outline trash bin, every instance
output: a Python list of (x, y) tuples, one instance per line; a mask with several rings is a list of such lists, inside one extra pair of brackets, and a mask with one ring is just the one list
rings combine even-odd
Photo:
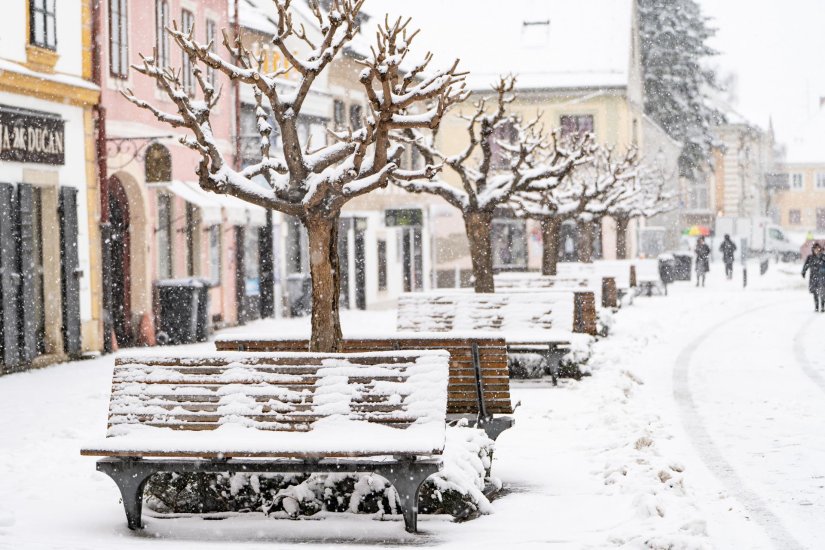
[(677, 261), (672, 254), (661, 254), (658, 259), (658, 268), (660, 279), (665, 286), (672, 283), (676, 280)]
[(674, 281), (691, 281), (692, 263), (692, 257), (688, 254), (672, 254), (675, 261)]
[[(161, 280), (156, 283), (159, 311), (158, 317), (159, 323), (157, 338), (159, 344), (166, 345), (193, 343), (198, 340), (198, 329), (201, 297), (205, 286), (202, 280), (194, 278), (182, 279)], [(205, 310), (208, 312), (208, 297)]]
[(301, 273), (296, 273), (287, 276), (287, 288), (290, 316), (294, 317), (303, 316), (309, 314), (311, 310), (311, 300), (312, 292), (310, 275)]

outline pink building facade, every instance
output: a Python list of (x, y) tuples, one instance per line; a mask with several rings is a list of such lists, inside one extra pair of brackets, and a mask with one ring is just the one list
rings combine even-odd
[[(223, 29), (230, 27), (227, 0), (107, 0), (100, 2), (101, 102), (105, 115), (106, 163), (107, 178), (101, 187), (104, 233), (108, 224), (108, 251), (103, 254), (104, 289), (108, 287), (108, 315), (115, 346), (150, 345), (165, 339), (158, 282), (196, 278), (208, 287), (209, 304), (208, 319), (210, 327), (236, 324), (244, 319), (244, 306), (250, 290), (254, 291), (257, 266), (257, 237), (266, 217), (261, 209), (228, 197), (218, 196), (199, 189), (195, 172), (199, 156), (179, 143), (180, 133), (155, 119), (151, 113), (135, 106), (121, 94), (127, 90), (165, 111), (176, 114), (177, 108), (155, 82), (131, 67), (141, 64), (141, 56), (156, 56), (161, 63), (177, 71), (187, 64), (180, 49), (163, 29), (176, 22), (179, 27), (193, 28), (196, 39), (204, 42), (214, 39), (218, 48)], [(234, 159), (233, 131), (235, 116), (232, 86), (223, 74), (209, 71), (207, 75), (223, 93), (211, 119), (214, 133), (227, 159)], [(193, 78), (182, 78), (186, 90), (196, 98), (201, 95)]]

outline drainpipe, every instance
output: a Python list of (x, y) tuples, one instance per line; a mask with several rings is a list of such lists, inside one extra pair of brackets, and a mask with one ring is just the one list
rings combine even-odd
[[(112, 307), (112, 281), (111, 274), (112, 270), (111, 251), (111, 228), (109, 220), (109, 191), (107, 165), (106, 130), (106, 108), (102, 105), (103, 77), (103, 69), (101, 63), (101, 46), (99, 40), (92, 40), (91, 48), (92, 64), (92, 80), (101, 90), (101, 101), (94, 108), (97, 128), (96, 151), (98, 166), (98, 180), (100, 192), (100, 227), (101, 249), (101, 292), (103, 331), (103, 353), (113, 352), (114, 344), (112, 339), (113, 331), (111, 311)], [(101, 26), (102, 13), (99, 0), (94, 0), (91, 7), (92, 11), (93, 36), (101, 36)]]

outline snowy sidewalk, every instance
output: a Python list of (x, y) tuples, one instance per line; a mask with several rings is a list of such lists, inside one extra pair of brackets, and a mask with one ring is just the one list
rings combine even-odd
[[(825, 362), (817, 352), (825, 320), (809, 312), (809, 296), (793, 278), (773, 271), (744, 292), (738, 283), (721, 280), (717, 269), (705, 290), (677, 284), (668, 298), (644, 298), (620, 313), (612, 336), (596, 345), (593, 376), (554, 388), (547, 383), (514, 382), (514, 400), (521, 400), (516, 426), (499, 438), (493, 471), (505, 484), (505, 491), (493, 504), (495, 513), (463, 524), (443, 517), (420, 519), (421, 536), (404, 534), (400, 521), (381, 521), (368, 517), (325, 515), (302, 521), (273, 520), (256, 514), (208, 522), (197, 518), (147, 519), (147, 530), (137, 534), (127, 531), (115, 484), (94, 470), (94, 460), (77, 455), (83, 441), (103, 434), (113, 359), (109, 357), (0, 378), (0, 549), (126, 549), (282, 548), (300, 544), (301, 548), (422, 545), (437, 548), (739, 548), (783, 548), (814, 547), (825, 531), (820, 520), (825, 504), (825, 433), (823, 429)], [(346, 312), (344, 326), (388, 326), (393, 312)], [(242, 331), (298, 333), (304, 321), (264, 321)]]

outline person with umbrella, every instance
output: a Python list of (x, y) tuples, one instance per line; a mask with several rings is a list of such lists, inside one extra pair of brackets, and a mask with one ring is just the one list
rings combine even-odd
[(697, 288), (700, 284), (703, 288), (705, 285), (705, 280), (706, 274), (709, 270), (709, 258), (711, 251), (710, 247), (706, 244), (703, 236), (699, 236), (695, 249), (696, 259)]
[(825, 257), (822, 246), (818, 243), (814, 243), (812, 249), (812, 253), (807, 257), (803, 267), (802, 273), (803, 279), (809, 269), (810, 270), (809, 287), (809, 291), (814, 295), (815, 309), (816, 312), (825, 312)]
[(726, 276), (729, 280), (733, 278), (733, 271), (734, 255), (737, 248), (731, 239), (729, 234), (725, 234), (723, 242), (720, 248), (723, 256), (723, 260), (725, 267)]

